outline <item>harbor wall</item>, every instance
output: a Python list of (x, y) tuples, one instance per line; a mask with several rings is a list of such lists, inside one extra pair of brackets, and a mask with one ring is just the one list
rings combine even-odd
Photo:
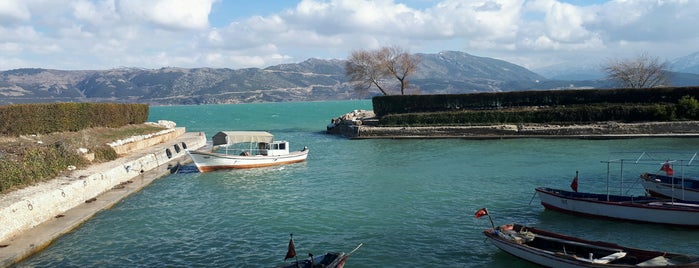
[(645, 137), (699, 137), (699, 121), (674, 121), (668, 122), (624, 123), (608, 122), (593, 124), (567, 125), (545, 124), (510, 124), (475, 126), (442, 126), (420, 127), (381, 127), (360, 125), (356, 127), (356, 135), (347, 137), (354, 139), (393, 138), (449, 138), (482, 139), (525, 138), (573, 138), (596, 139), (611, 139)]
[(133, 143), (121, 148), (121, 157), (113, 161), (93, 165), (81, 170), (74, 170), (70, 174), (45, 182), (8, 193), (0, 197), (0, 246), (7, 246), (15, 236), (22, 234), (43, 223), (62, 217), (65, 212), (79, 205), (92, 202), (101, 194), (112, 189), (117, 189), (148, 172), (155, 171), (159, 168), (165, 171), (178, 166), (189, 159), (184, 148), (194, 149), (202, 147), (206, 144), (206, 138), (203, 133), (185, 133), (184, 127), (165, 133), (166, 134), (128, 142)]
[(184, 134), (186, 130), (182, 127), (177, 127), (175, 128), (170, 128), (166, 130), (156, 133), (152, 135), (148, 135), (136, 136), (126, 140), (120, 140), (109, 144), (115, 151), (119, 156), (124, 155), (134, 151), (146, 148), (161, 143), (174, 139)]
[(595, 139), (610, 139), (644, 137), (699, 137), (699, 121), (638, 122), (634, 123), (612, 122), (600, 122), (585, 124), (544, 124), (532, 123), (510, 124), (472, 125), (442, 126), (438, 125), (432, 126), (379, 126), (378, 120), (372, 111), (356, 110), (333, 119), (327, 127), (326, 133), (346, 137), (352, 139), (423, 139), (446, 138), (480, 139), (533, 138), (572, 138)]

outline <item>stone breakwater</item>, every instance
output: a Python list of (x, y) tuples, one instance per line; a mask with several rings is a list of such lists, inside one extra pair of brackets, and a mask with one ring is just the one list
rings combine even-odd
[(600, 139), (646, 137), (699, 137), (699, 121), (650, 122), (636, 123), (603, 122), (588, 124), (559, 125), (555, 124), (506, 124), (459, 126), (399, 127), (381, 127), (376, 125), (378, 121), (372, 111), (356, 110), (333, 119), (327, 127), (327, 134), (341, 135), (353, 139), (392, 138), (456, 138), (479, 139), (524, 138), (579, 138)]
[(149, 137), (136, 139), (119, 145), (128, 148), (116, 148), (124, 154), (114, 161), (92, 165), (84, 169), (75, 170), (64, 176), (5, 194), (0, 195), (0, 256), (0, 267), (6, 267), (42, 249), (58, 237), (78, 226), (100, 210), (110, 207), (126, 196), (141, 189), (157, 178), (170, 173), (189, 159), (184, 149), (196, 149), (206, 145), (206, 138), (203, 133), (186, 133), (184, 128), (173, 128), (173, 130)]

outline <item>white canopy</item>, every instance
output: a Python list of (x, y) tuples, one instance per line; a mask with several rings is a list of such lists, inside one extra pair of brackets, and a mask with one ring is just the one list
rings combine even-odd
[(214, 146), (226, 144), (227, 145), (238, 143), (257, 143), (262, 142), (269, 143), (273, 142), (273, 134), (263, 131), (222, 131), (215, 134), (212, 138), (213, 144)]

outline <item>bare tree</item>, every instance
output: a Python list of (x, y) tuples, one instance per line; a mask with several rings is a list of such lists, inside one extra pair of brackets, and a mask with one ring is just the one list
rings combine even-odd
[(416, 70), (420, 60), (417, 56), (411, 55), (402, 48), (394, 46), (395, 47), (384, 47), (374, 51), (359, 50), (352, 53), (346, 64), (346, 74), (351, 82), (355, 84), (355, 89), (361, 90), (376, 86), (384, 95), (388, 95), (385, 86), (382, 86), (382, 81), (389, 78), (393, 78), (397, 79), (400, 86), (401, 95), (404, 95), (409, 85), (408, 76), (412, 75)]
[(351, 82), (354, 83), (355, 89), (362, 90), (370, 88), (372, 85), (377, 87), (384, 95), (388, 95), (386, 91), (382, 87), (380, 81), (384, 76), (384, 71), (381, 70), (381, 66), (378, 60), (372, 52), (361, 50), (353, 51), (349, 59), (346, 63), (346, 74)]
[(603, 68), (609, 79), (616, 81), (623, 87), (632, 88), (649, 88), (663, 86), (669, 86), (668, 72), (666, 71), (667, 65), (666, 63), (661, 63), (657, 57), (651, 57), (644, 53), (633, 59), (611, 61)]

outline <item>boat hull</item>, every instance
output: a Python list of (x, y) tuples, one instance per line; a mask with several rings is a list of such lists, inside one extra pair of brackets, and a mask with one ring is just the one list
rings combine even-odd
[(485, 230), (483, 235), (498, 248), (512, 255), (536, 264), (548, 267), (618, 267), (697, 267), (699, 263), (699, 257), (690, 255), (660, 251), (647, 250), (623, 246), (613, 243), (601, 241), (593, 241), (560, 234), (516, 224), (509, 224)]
[(330, 252), (323, 255), (317, 256), (312, 257), (313, 261), (309, 259), (299, 261), (289, 265), (278, 267), (279, 268), (312, 268), (316, 267), (335, 268), (343, 268), (349, 256), (350, 255), (340, 252), (341, 253), (334, 252)]
[[(678, 199), (688, 201), (699, 201), (699, 188), (694, 186), (699, 186), (699, 182), (695, 179), (684, 178), (676, 178), (665, 176), (645, 173), (645, 174), (641, 175), (641, 183), (648, 193), (655, 196)], [(673, 184), (673, 179), (675, 183)]]
[(310, 150), (306, 149), (301, 151), (292, 152), (286, 155), (268, 156), (261, 155), (249, 156), (239, 156), (223, 154), (198, 151), (187, 151), (187, 152), (200, 172), (207, 172), (224, 169), (242, 169), (263, 167), (280, 165), (304, 162), (307, 158), (309, 151)]
[(610, 195), (609, 202), (606, 195), (601, 194), (579, 193), (541, 187), (536, 189), (542, 205), (547, 209), (572, 214), (613, 219), (680, 226), (693, 227), (699, 227), (699, 203), (692, 203), (666, 202), (661, 199), (640, 196), (636, 197), (616, 196)]
[(547, 267), (573, 268), (580, 267), (609, 267), (608, 265), (604, 266), (599, 266), (591, 263), (581, 264), (578, 261), (556, 258), (550, 254), (543, 253), (537, 250), (525, 247), (509, 242), (489, 236), (486, 237), (498, 248), (512, 255), (530, 262)]

